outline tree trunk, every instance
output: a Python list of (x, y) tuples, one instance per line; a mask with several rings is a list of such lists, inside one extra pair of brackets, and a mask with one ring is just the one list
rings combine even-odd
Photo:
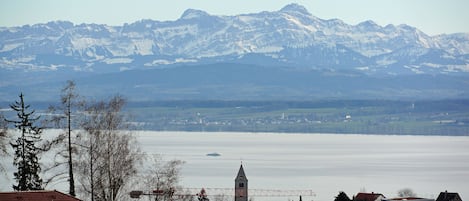
[(76, 196), (75, 191), (74, 179), (73, 172), (72, 152), (71, 137), (71, 101), (69, 98), (67, 107), (68, 123), (68, 154), (69, 158), (68, 162), (69, 166), (69, 191), (70, 195), (75, 196)]

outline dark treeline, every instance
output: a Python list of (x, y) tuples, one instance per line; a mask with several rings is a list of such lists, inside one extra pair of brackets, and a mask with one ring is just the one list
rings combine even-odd
[(388, 100), (324, 100), (302, 101), (279, 101), (275, 100), (271, 101), (254, 101), (232, 100), (169, 100), (153, 101), (129, 102), (128, 107), (173, 107), (196, 108), (215, 108), (238, 107), (258, 107), (282, 109), (289, 108), (336, 108), (359, 107), (364, 107), (383, 106), (391, 108), (402, 108), (409, 107), (413, 104), (419, 107), (414, 107), (414, 110), (422, 111), (429, 110), (462, 110), (469, 111), (469, 99), (453, 99), (449, 100), (432, 100), (410, 101)]
[[(177, 131), (228, 131), (251, 132), (290, 132), (313, 133), (345, 133), (378, 134), (431, 135), (469, 135), (469, 99), (454, 99), (452, 100), (420, 100), (416, 101), (402, 100), (323, 100), (301, 101), (253, 101), (231, 100), (163, 100), (134, 102), (129, 101), (124, 111), (132, 114), (132, 122), (137, 122), (129, 129), (162, 131), (166, 130)], [(40, 113), (47, 113), (46, 106), (57, 104), (45, 102), (31, 102)], [(15, 114), (11, 112), (3, 112), (7, 118)], [(348, 114), (352, 119), (344, 119)]]
[[(469, 99), (458, 99), (436, 100), (417, 100), (419, 101), (399, 100), (323, 100), (301, 101), (278, 101), (280, 100), (264, 101), (236, 100), (166, 100), (144, 101), (132, 101), (130, 97), (127, 105), (129, 108), (142, 107), (170, 107), (193, 108), (216, 108), (239, 107), (255, 108), (256, 107), (281, 109), (294, 108), (337, 108), (360, 107), (372, 107), (403, 108), (410, 108), (413, 104), (414, 106), (413, 110), (422, 112), (425, 111), (456, 110), (461, 111), (469, 111)], [(36, 110), (45, 110), (52, 104), (57, 104), (56, 102), (44, 101), (29, 101), (30, 104), (34, 105)], [(0, 108), (7, 108), (10, 102), (0, 102)]]

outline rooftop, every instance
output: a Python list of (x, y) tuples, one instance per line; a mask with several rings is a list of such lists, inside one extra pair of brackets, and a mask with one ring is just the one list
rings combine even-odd
[(4, 192), (0, 192), (0, 200), (5, 201), (52, 201), (50, 200), (57, 201), (82, 201), (79, 199), (74, 197), (55, 190), (36, 190), (34, 191), (24, 191)]
[(373, 201), (377, 200), (380, 196), (384, 198), (385, 196), (381, 194), (377, 193), (358, 193), (354, 198), (353, 200), (356, 201)]

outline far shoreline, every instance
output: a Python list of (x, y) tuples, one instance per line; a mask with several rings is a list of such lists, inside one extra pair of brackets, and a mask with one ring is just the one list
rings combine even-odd
[(465, 135), (461, 135), (453, 134), (444, 135), (434, 134), (435, 135), (427, 134), (390, 134), (368, 133), (309, 133), (303, 132), (305, 133), (299, 132), (266, 132), (258, 131), (260, 132), (246, 131), (196, 131), (174, 130), (131, 130), (129, 131), (138, 132), (155, 132), (178, 133), (192, 133), (196, 134), (211, 133), (215, 134), (216, 133), (242, 134), (261, 134), (284, 135), (332, 135), (363, 136), (427, 136), (452, 137), (469, 137), (469, 133)]

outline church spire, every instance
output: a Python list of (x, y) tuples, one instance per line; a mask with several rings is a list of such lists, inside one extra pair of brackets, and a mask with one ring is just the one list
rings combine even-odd
[(241, 165), (236, 178), (235, 179), (235, 201), (248, 201), (248, 180), (245, 174), (242, 163)]
[(242, 163), (241, 165), (237, 175), (236, 179), (240, 179), (243, 178), (247, 180), (247, 178), (244, 171)]

